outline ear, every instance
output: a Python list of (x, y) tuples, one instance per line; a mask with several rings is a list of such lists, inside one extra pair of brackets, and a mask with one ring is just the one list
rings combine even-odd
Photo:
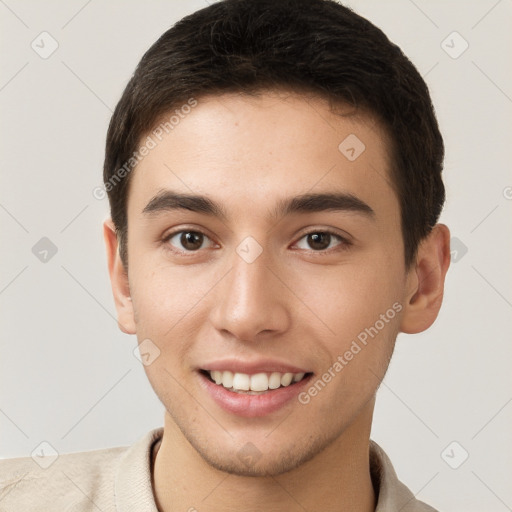
[(128, 276), (120, 257), (118, 247), (118, 241), (114, 224), (110, 218), (103, 223), (103, 231), (107, 254), (109, 275), (110, 275), (111, 285), (118, 317), (118, 326), (125, 334), (136, 334), (136, 327), (132, 302), (129, 285)]
[(400, 332), (413, 334), (421, 332), (429, 328), (433, 323), (438, 315), (443, 298), (445, 277), (450, 263), (450, 233), (448, 227), (442, 224), (437, 224), (426, 238), (420, 244), (415, 262), (408, 273), (406, 286), (407, 294), (404, 301), (404, 312), (401, 319)]

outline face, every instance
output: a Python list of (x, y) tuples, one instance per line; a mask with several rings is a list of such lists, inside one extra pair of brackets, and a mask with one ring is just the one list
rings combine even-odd
[(236, 94), (200, 98), (196, 107), (158, 141), (133, 172), (128, 201), (128, 276), (130, 304), (119, 320), (159, 355), (144, 368), (172, 423), (198, 453), (214, 467), (239, 474), (278, 474), (298, 466), (340, 440), (358, 422), (369, 432), (373, 396), (388, 365), (400, 324), (407, 284), (398, 200), (389, 181), (388, 146), (384, 132), (371, 117), (333, 114), (324, 99), (269, 92), (254, 98)]

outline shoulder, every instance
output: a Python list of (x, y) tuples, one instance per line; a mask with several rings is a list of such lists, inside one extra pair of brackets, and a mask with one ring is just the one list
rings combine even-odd
[(100, 509), (106, 512), (114, 508), (114, 484), (115, 474), (121, 458), (129, 447), (117, 447), (106, 449), (60, 455), (53, 460), (43, 458), (38, 460), (37, 456), (0, 460), (0, 502), (5, 510), (16, 511), (50, 510), (75, 511)]

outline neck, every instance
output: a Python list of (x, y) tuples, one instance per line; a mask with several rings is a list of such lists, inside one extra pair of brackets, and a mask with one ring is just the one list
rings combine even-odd
[(376, 502), (370, 474), (369, 457), (369, 438), (374, 402), (372, 399), (352, 424), (330, 445), (312, 459), (293, 470), (277, 476), (251, 477), (228, 474), (210, 466), (187, 441), (167, 412), (165, 416), (164, 433), (154, 464), (153, 473), (156, 502), (160, 512), (195, 511), (205, 512), (250, 511), (265, 510), (270, 512), (286, 510), (292, 512), (314, 511), (331, 512), (346, 510), (353, 512), (374, 512)]

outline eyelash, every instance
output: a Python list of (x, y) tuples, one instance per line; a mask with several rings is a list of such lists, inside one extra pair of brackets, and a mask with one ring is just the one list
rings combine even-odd
[[(308, 236), (312, 234), (327, 234), (337, 239), (340, 243), (335, 246), (327, 249), (317, 250), (310, 249), (309, 252), (320, 255), (329, 254), (336, 250), (346, 250), (353, 244), (350, 240), (331, 230), (325, 229), (317, 229), (305, 233), (298, 239), (296, 243)], [(171, 246), (170, 241), (176, 235), (189, 232), (203, 235), (205, 237), (211, 241), (210, 237), (201, 231), (194, 229), (181, 229), (170, 233), (163, 238), (162, 242), (167, 250), (176, 253), (193, 255), (199, 252), (202, 249), (198, 249), (194, 251), (182, 250), (177, 249)], [(300, 250), (307, 250), (305, 249), (297, 249)]]

